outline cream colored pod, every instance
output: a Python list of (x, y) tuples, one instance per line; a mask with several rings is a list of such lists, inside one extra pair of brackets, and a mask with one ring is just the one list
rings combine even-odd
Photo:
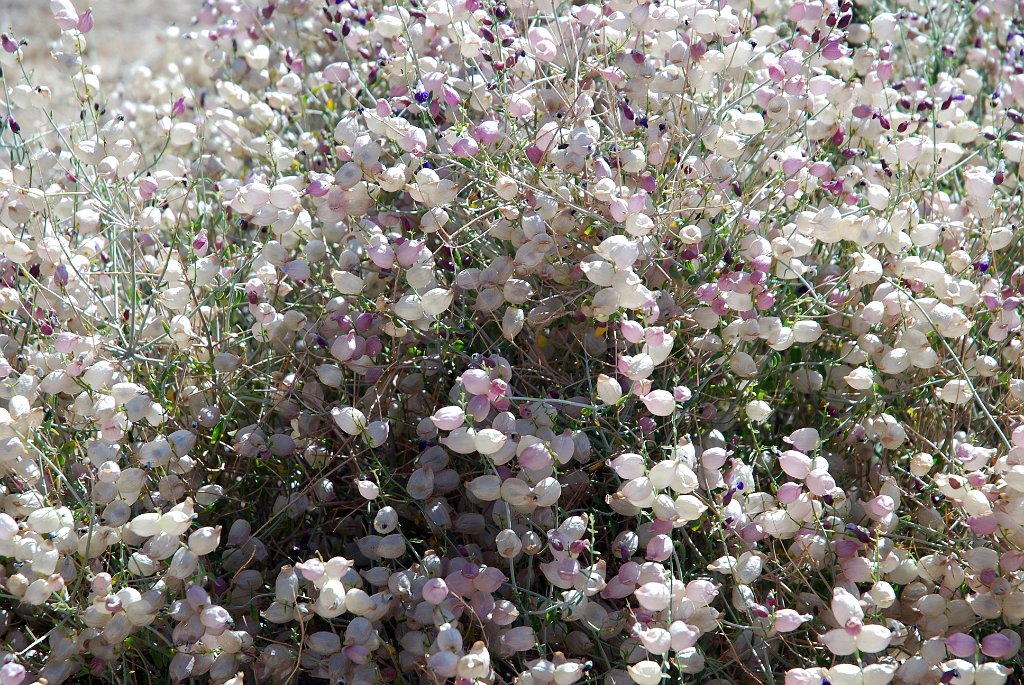
[(623, 392), (621, 387), (618, 381), (604, 374), (600, 374), (597, 379), (596, 388), (599, 397), (602, 402), (606, 404), (614, 404), (621, 399)]
[(662, 678), (662, 666), (653, 660), (644, 660), (632, 665), (627, 668), (630, 677), (636, 685), (658, 685)]
[(215, 527), (204, 527), (192, 532), (188, 539), (188, 547), (195, 555), (202, 556), (212, 553), (218, 547), (221, 533), (221, 526)]
[(855, 390), (864, 391), (871, 389), (875, 382), (875, 377), (873, 372), (869, 369), (865, 367), (857, 367), (843, 378), (849, 386)]
[(966, 380), (960, 379), (947, 382), (942, 388), (936, 390), (936, 396), (943, 401), (955, 405), (962, 405), (968, 403), (973, 399), (974, 393), (970, 385)]
[(171, 127), (170, 134), (170, 144), (176, 147), (182, 147), (191, 145), (196, 140), (198, 133), (198, 127), (194, 124), (190, 122), (178, 122)]
[(352, 435), (358, 434), (366, 425), (366, 419), (364, 413), (353, 407), (336, 407), (331, 410), (331, 415), (338, 427), (347, 434)]
[(446, 311), (452, 304), (454, 297), (454, 291), (443, 288), (434, 288), (423, 294), (421, 298), (420, 305), (424, 314), (430, 317), (435, 317)]
[(766, 402), (762, 400), (755, 400), (748, 403), (745, 408), (746, 415), (752, 422), (759, 423), (766, 421), (771, 415), (773, 411), (770, 405)]

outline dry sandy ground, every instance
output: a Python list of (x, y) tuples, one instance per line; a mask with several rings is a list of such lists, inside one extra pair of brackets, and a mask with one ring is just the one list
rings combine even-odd
[[(200, 0), (72, 0), (79, 11), (92, 6), (96, 26), (88, 36), (89, 50), (88, 61), (101, 67), (105, 79), (115, 78), (133, 64), (146, 61), (148, 55), (159, 49), (159, 37), (168, 26), (176, 25), (184, 32), (189, 30), (192, 16), (201, 4)], [(31, 70), (40, 70), (40, 75), (45, 76), (50, 68), (49, 45), (60, 34), (52, 18), (49, 0), (0, 0), (0, 31), (5, 31), (17, 39), (26, 38), (30, 42), (26, 52), (26, 66)]]

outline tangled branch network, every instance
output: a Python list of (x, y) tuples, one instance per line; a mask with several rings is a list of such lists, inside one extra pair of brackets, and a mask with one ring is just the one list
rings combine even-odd
[(195, 0), (193, 23), (166, 31), (163, 54), (114, 81), (91, 63), (92, 11), (52, 0), (58, 39), (37, 57), (21, 35), (0, 35), (0, 685), (87, 683), (495, 685), (1003, 685), (1024, 673), (1024, 362), (1021, 168), (1024, 164), (1024, 5), (1018, 0), (394, 0)]

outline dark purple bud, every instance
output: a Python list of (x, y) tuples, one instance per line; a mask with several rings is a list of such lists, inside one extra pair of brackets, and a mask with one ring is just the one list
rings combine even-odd
[(846, 524), (845, 529), (856, 537), (861, 543), (866, 544), (870, 542), (871, 538), (870, 534), (863, 528), (854, 524)]
[(728, 506), (731, 502), (736, 491), (736, 488), (730, 488), (727, 492), (723, 497), (722, 502), (722, 506)]
[(571, 543), (569, 550), (571, 554), (578, 555), (589, 548), (590, 541), (585, 539), (580, 539), (582, 540), (577, 540)]

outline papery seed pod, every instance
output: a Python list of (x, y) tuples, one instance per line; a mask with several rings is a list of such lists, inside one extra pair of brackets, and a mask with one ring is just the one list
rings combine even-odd
[(398, 526), (398, 515), (394, 508), (387, 506), (381, 508), (374, 517), (374, 529), (383, 535), (390, 533)]

